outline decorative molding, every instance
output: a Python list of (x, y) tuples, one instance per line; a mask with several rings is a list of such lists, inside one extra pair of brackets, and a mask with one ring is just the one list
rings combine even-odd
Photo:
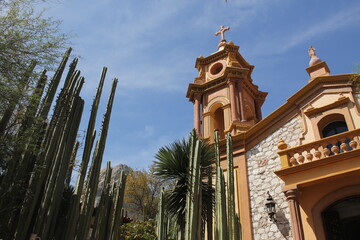
[(351, 101), (350, 100), (348, 97), (340, 97), (338, 100), (330, 104), (317, 108), (311, 107), (304, 111), (305, 114), (309, 117), (318, 113), (320, 113), (330, 109), (335, 108), (342, 105), (346, 104)]

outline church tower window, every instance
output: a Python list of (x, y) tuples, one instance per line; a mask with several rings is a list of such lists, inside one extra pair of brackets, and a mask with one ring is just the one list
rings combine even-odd
[(224, 139), (225, 137), (225, 135), (224, 130), (225, 132), (224, 123), (224, 113), (222, 108), (220, 107), (214, 111), (213, 121), (214, 130), (218, 130), (219, 131), (219, 135), (220, 139)]

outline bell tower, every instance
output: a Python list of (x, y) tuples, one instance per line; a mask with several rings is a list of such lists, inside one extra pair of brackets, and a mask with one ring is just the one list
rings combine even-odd
[(254, 66), (249, 64), (239, 53), (239, 46), (234, 45), (233, 41), (227, 42), (224, 36), (225, 32), (231, 28), (222, 26), (219, 31), (214, 35), (221, 35), (221, 39), (218, 47), (218, 51), (207, 57), (200, 56), (196, 60), (195, 67), (199, 72), (199, 76), (194, 78), (194, 82), (189, 84), (186, 96), (190, 101), (194, 103), (194, 126), (198, 135), (213, 142), (213, 134), (216, 129), (220, 134), (220, 138), (224, 138), (227, 132), (231, 132), (233, 136), (245, 131), (262, 119), (261, 107), (265, 100), (267, 93), (258, 90), (258, 86), (254, 84), (251, 76)]

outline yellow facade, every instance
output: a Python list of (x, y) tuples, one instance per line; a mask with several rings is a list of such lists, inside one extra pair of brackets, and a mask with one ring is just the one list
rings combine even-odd
[[(254, 67), (244, 60), (238, 51), (239, 48), (231, 42), (222, 45), (219, 51), (205, 58), (200, 56), (195, 63), (200, 75), (189, 85), (187, 96), (194, 104), (194, 125), (199, 136), (212, 141), (213, 130), (218, 130), (224, 134), (229, 131), (233, 134), (234, 161), (237, 180), (237, 209), (241, 217), (243, 239), (307, 239), (353, 239), (359, 233), (355, 225), (360, 223), (360, 114), (359, 110), (360, 80), (357, 74), (331, 75), (327, 64), (317, 57), (313, 48), (309, 48), (310, 67), (306, 69), (310, 77), (307, 84), (288, 99), (286, 103), (265, 118), (261, 117), (261, 107), (267, 94), (260, 91), (251, 78), (251, 74)], [(268, 190), (277, 204), (276, 217), (278, 222), (270, 222), (264, 206)]]

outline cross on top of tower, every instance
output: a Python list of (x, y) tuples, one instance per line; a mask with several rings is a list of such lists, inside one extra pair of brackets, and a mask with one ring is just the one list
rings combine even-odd
[(218, 44), (218, 48), (219, 50), (223, 49), (224, 45), (225, 47), (226, 41), (224, 35), (225, 31), (231, 30), (230, 29), (230, 27), (225, 27), (222, 25), (221, 27), (220, 25), (220, 29), (219, 31), (215, 33), (215, 36), (221, 35), (220, 43)]
[(224, 37), (224, 33), (229, 30), (230, 30), (230, 27), (225, 27), (223, 25), (219, 27), (221, 28), (220, 29), (219, 31), (215, 33), (215, 36), (221, 35), (221, 38), (220, 43), (222, 42), (226, 42), (225, 38)]

